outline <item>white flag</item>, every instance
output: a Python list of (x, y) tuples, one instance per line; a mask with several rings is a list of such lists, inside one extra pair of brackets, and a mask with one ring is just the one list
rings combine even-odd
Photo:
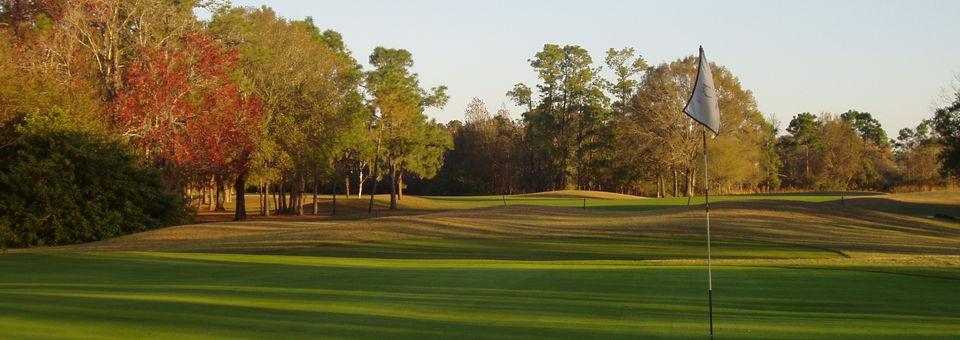
[(720, 121), (720, 113), (717, 95), (713, 80), (711, 69), (708, 62), (705, 57), (702, 46), (699, 50), (699, 59), (696, 83), (692, 94), (686, 106), (683, 111), (690, 117), (717, 134), (719, 133)]

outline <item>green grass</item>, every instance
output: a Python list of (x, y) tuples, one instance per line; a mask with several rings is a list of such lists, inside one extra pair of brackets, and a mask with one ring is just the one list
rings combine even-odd
[[(630, 212), (687, 205), (686, 198), (634, 199), (599, 193), (555, 192), (506, 198), (508, 204), (582, 207), (584, 194), (589, 209), (627, 211), (611, 212), (525, 207), (462, 210), (503, 204), (500, 197), (405, 197), (400, 205), (411, 212), (378, 218), (360, 214), (346, 219), (308, 218), (205, 224), (169, 228), (77, 247), (23, 251), (0, 255), (0, 338), (60, 339), (83, 338), (596, 338), (707, 338), (705, 253), (700, 209)], [(712, 201), (762, 199), (782, 202), (752, 202), (718, 205), (714, 215), (715, 311), (718, 338), (877, 339), (929, 338), (960, 339), (960, 224), (925, 216), (936, 213), (960, 215), (960, 196), (955, 191), (930, 194), (808, 193), (711, 197)], [(364, 207), (366, 200), (347, 200), (345, 206)], [(849, 198), (843, 207), (834, 202), (842, 196)]]
[[(317, 250), (312, 256), (154, 253), (36, 253), (0, 255), (0, 328), (4, 338), (319, 338), (569, 338), (706, 337), (706, 269), (701, 266), (650, 265), (631, 259), (702, 258), (702, 239), (613, 239), (433, 240), (370, 243)], [(960, 334), (960, 280), (824, 266), (788, 267), (719, 266), (715, 268), (715, 314), (719, 338), (954, 338)], [(715, 245), (718, 258), (820, 259), (838, 257), (834, 252), (799, 246), (722, 239)], [(956, 273), (957, 268), (938, 269)]]
[[(559, 238), (537, 239), (428, 239), (387, 241), (329, 245), (318, 247), (286, 250), (280, 252), (287, 255), (303, 255), (333, 257), (374, 258), (383, 259), (459, 259), (563, 261), (598, 260), (652, 260), (700, 258), (705, 256), (705, 240), (696, 238), (661, 238), (643, 237), (639, 238)], [(843, 257), (840, 253), (816, 248), (793, 245), (737, 240), (718, 240), (714, 239), (714, 257), (728, 259), (797, 259), (830, 258)]]
[[(651, 199), (630, 199), (580, 198), (528, 197), (524, 195), (509, 195), (502, 196), (423, 196), (428, 200), (445, 203), (461, 203), (463, 208), (469, 208), (504, 205), (534, 205), (560, 207), (574, 207), (603, 210), (622, 211), (641, 211), (702, 204), (706, 201), (703, 196), (688, 198), (682, 197)], [(858, 192), (831, 192), (821, 193), (811, 192), (809, 193), (788, 193), (710, 196), (710, 202), (753, 200), (776, 200), (810, 202), (824, 202), (839, 201), (843, 199), (869, 196), (874, 194)], [(451, 208), (448, 204), (444, 208)]]

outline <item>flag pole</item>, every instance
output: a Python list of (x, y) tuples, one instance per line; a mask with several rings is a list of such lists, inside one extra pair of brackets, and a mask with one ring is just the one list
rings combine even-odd
[(713, 323), (712, 300), (712, 263), (711, 246), (710, 223), (709, 198), (708, 166), (707, 134), (705, 126), (702, 128), (703, 144), (704, 174), (705, 204), (706, 220), (707, 250), (708, 278), (708, 297), (710, 332), (710, 337), (713, 338), (714, 334)]
[(683, 110), (684, 113), (702, 126), (704, 173), (705, 210), (706, 220), (707, 261), (708, 273), (708, 303), (710, 334), (711, 340), (714, 335), (712, 299), (712, 262), (711, 245), (709, 199), (708, 151), (707, 138), (707, 131), (708, 127), (714, 134), (718, 134), (721, 122), (719, 104), (710, 66), (706, 59), (701, 45), (699, 52), (696, 80), (691, 96)]

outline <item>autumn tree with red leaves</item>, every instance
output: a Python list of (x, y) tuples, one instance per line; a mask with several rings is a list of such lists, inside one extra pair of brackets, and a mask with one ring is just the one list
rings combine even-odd
[(200, 32), (185, 36), (181, 49), (148, 48), (141, 51), (140, 56), (124, 73), (124, 83), (113, 104), (113, 128), (145, 153), (147, 158), (157, 162), (165, 171), (174, 187), (184, 179), (213, 178), (216, 185), (216, 210), (223, 210), (224, 179), (234, 176), (236, 189), (236, 220), (246, 220), (244, 189), (250, 156), (255, 151), (262, 106), (256, 98), (242, 93), (234, 76), (238, 66), (238, 56), (235, 50), (222, 47), (210, 37)]

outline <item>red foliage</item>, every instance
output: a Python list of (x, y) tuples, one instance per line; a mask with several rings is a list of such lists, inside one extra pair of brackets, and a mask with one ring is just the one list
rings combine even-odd
[(238, 58), (236, 50), (221, 47), (207, 35), (197, 33), (184, 38), (183, 50), (149, 49), (143, 51), (138, 61), (129, 66), (124, 75), (124, 87), (118, 94), (113, 104), (113, 127), (149, 156), (171, 163), (198, 175), (241, 173), (246, 171), (248, 160), (254, 149), (263, 105), (256, 98), (243, 96), (231, 75), (238, 67)]

